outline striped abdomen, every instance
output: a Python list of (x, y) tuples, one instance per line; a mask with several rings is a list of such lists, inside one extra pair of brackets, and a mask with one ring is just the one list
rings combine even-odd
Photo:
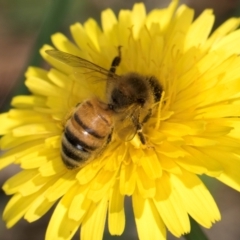
[(62, 159), (67, 168), (72, 169), (84, 165), (88, 160), (92, 159), (97, 156), (110, 141), (113, 128), (112, 113), (106, 104), (101, 103), (96, 99), (91, 99), (83, 102), (77, 106), (71, 118), (67, 121), (64, 132), (62, 138), (62, 152), (61, 150)]

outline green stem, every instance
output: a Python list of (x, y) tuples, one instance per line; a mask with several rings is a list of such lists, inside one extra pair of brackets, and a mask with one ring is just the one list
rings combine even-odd
[(51, 35), (56, 32), (60, 30), (59, 29), (65, 19), (68, 10), (69, 4), (71, 1), (56, 0), (52, 0), (49, 7), (46, 12), (45, 18), (44, 20), (34, 47), (34, 51), (31, 59), (30, 60), (28, 65), (31, 65), (38, 66), (42, 63), (42, 59), (39, 53), (39, 50), (44, 44), (51, 43)]
[[(24, 69), (24, 71), (21, 75), (21, 77), (15, 87), (11, 96), (29, 94), (29, 92), (24, 83), (25, 78), (23, 77), (25, 71), (28, 66), (40, 66), (42, 62), (42, 59), (40, 55), (39, 50), (43, 45), (51, 42), (50, 38), (52, 34), (58, 31), (64, 20), (68, 11), (69, 5), (70, 5), (72, 1), (62, 0), (53, 0), (48, 4), (42, 25), (32, 51), (32, 54), (29, 60)], [(5, 104), (4, 110), (5, 110), (9, 109), (10, 105), (9, 101), (10, 99), (9, 98)]]
[(191, 232), (188, 234), (184, 235), (185, 239), (188, 240), (208, 240), (208, 239), (201, 228), (200, 227), (198, 223), (190, 217), (191, 228)]

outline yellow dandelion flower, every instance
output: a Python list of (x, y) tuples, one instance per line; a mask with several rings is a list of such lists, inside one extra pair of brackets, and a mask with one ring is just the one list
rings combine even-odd
[(33, 95), (15, 97), (12, 102), (13, 109), (6, 113), (0, 115), (1, 149), (5, 151), (0, 161), (0, 168), (13, 164), (19, 164), (22, 170), (3, 185), (4, 192), (13, 196), (5, 208), (3, 215), (8, 227), (12, 227), (21, 217), (32, 223), (40, 218), (57, 202), (46, 233), (46, 239), (71, 239), (80, 226), (81, 230), (81, 239), (92, 240), (102, 239), (107, 214), (108, 228), (111, 235), (122, 235), (125, 225), (124, 196), (131, 196), (134, 214), (139, 238), (143, 240), (166, 239), (166, 229), (177, 237), (190, 231), (189, 215), (207, 229), (220, 218), (220, 213), (211, 195), (198, 176), (203, 174), (217, 179), (239, 191), (240, 187), (240, 117), (240, 57), (240, 30), (235, 30), (239, 27), (240, 19), (231, 18), (211, 34), (214, 18), (211, 10), (205, 11), (193, 22), (194, 11), (183, 5), (177, 8), (177, 1), (173, 0), (167, 8), (153, 10), (147, 15), (143, 4), (135, 4), (132, 10), (121, 10), (117, 18), (111, 9), (104, 10), (101, 16), (102, 28), (91, 18), (82, 25), (78, 23), (71, 26), (71, 32), (75, 43), (70, 42), (63, 34), (57, 33), (51, 37), (55, 49), (78, 56), (109, 70), (113, 58), (117, 55), (117, 47), (121, 46), (122, 61), (115, 71), (119, 75), (131, 72), (136, 72), (145, 76), (156, 76), (163, 89), (160, 101), (154, 105), (153, 115), (143, 126), (143, 133), (149, 147), (141, 143), (137, 135), (130, 141), (124, 141), (117, 137), (112, 140), (100, 155), (82, 167), (71, 170), (66, 167), (61, 158), (61, 140), (66, 120), (74, 107), (79, 103), (94, 96), (105, 98), (105, 81), (99, 81), (93, 85), (83, 73), (49, 56), (46, 52), (52, 46), (44, 46), (40, 51), (44, 59), (54, 67), (48, 71), (31, 66), (26, 73), (26, 84)]

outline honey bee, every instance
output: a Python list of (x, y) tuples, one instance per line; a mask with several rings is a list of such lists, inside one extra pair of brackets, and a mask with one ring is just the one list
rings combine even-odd
[(66, 122), (62, 136), (61, 146), (61, 156), (64, 163), (68, 169), (72, 169), (84, 166), (102, 153), (107, 145), (111, 142), (113, 133), (116, 132), (119, 137), (125, 141), (129, 141), (137, 134), (142, 144), (146, 145), (146, 139), (142, 131), (142, 127), (151, 117), (154, 104), (160, 101), (163, 89), (157, 78), (153, 76), (145, 76), (134, 72), (130, 72), (123, 75), (117, 75), (115, 72), (121, 61), (121, 47), (118, 47), (118, 54), (113, 60), (109, 70), (103, 68), (87, 60), (74, 55), (56, 50), (46, 50), (46, 53), (52, 57), (76, 69), (84, 69), (89, 71), (89, 74), (98, 73), (106, 80), (106, 103), (95, 97), (88, 99), (78, 104), (70, 117)]

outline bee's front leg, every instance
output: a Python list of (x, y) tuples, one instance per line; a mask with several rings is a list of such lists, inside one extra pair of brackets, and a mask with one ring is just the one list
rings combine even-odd
[(140, 141), (144, 146), (146, 143), (146, 139), (143, 133), (142, 128), (142, 124), (140, 123), (138, 118), (133, 118), (133, 122), (136, 128), (136, 132), (138, 135)]
[(116, 69), (119, 65), (121, 61), (121, 46), (119, 46), (118, 49), (118, 56), (117, 56), (113, 59), (109, 72), (109, 76), (107, 77), (111, 77), (113, 72), (114, 74), (116, 71)]

